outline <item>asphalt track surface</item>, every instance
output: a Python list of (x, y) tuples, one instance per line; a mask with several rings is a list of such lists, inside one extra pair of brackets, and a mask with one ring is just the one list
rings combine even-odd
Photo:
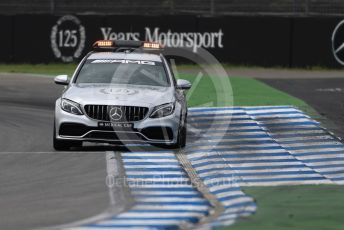
[(275, 88), (279, 89), (303, 100), (316, 110), (321, 115), (327, 119), (324, 121), (325, 125), (339, 137), (344, 140), (344, 77), (343, 73), (340, 78), (337, 73), (338, 77), (329, 78), (324, 74), (322, 78), (314, 79), (310, 78), (296, 79), (281, 79), (277, 78), (273, 79), (259, 79), (262, 81), (270, 85)]
[(0, 75), (0, 161), (0, 229), (11, 229), (15, 230), (28, 229), (63, 224), (78, 220), (101, 213), (108, 207), (109, 201), (108, 190), (105, 183), (106, 169), (105, 151), (95, 151), (91, 149), (81, 152), (76, 151), (66, 152), (54, 152), (52, 146), (53, 108), (55, 100), (62, 91), (63, 87), (54, 85), (51, 78), (12, 75)]

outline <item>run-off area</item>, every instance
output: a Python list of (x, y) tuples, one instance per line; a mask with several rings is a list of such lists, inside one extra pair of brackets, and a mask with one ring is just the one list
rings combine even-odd
[[(185, 154), (201, 181), (223, 206), (224, 210), (218, 218), (210, 223), (209, 226), (221, 226), (233, 224), (238, 217), (247, 216), (255, 212), (256, 206), (252, 198), (247, 196), (241, 191), (240, 186), (265, 186), (315, 184), (344, 184), (344, 145), (312, 119), (296, 108), (288, 106), (266, 106), (264, 107), (202, 108), (195, 108), (189, 109), (188, 145), (185, 149)], [(174, 151), (167, 150), (151, 152), (147, 151), (122, 153), (123, 164), (126, 172), (127, 182), (136, 201), (135, 205), (128, 211), (104, 220), (71, 229), (102, 229), (133, 228), (174, 229), (192, 227), (206, 217), (212, 214), (213, 208), (195, 187), (177, 159)]]

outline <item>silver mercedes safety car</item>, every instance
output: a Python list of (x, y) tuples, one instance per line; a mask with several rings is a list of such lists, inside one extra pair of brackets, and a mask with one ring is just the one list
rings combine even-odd
[(55, 83), (67, 86), (62, 95), (56, 102), (53, 145), (56, 150), (64, 150), (74, 147), (81, 147), (83, 141), (92, 142), (121, 143), (147, 143), (168, 146), (175, 148), (185, 147), (186, 138), (186, 129), (187, 107), (185, 96), (185, 90), (190, 89), (191, 83), (185, 80), (176, 80), (168, 63), (161, 53), (162, 49), (158, 43), (152, 43), (137, 41), (114, 41), (104, 40), (96, 42), (93, 46), (93, 51), (86, 55), (76, 69), (70, 80), (67, 75), (60, 75), (54, 78)]

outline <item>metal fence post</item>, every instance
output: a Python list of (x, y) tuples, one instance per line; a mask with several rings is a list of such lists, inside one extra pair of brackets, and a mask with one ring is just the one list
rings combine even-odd
[(305, 0), (305, 15), (309, 15), (309, 4), (310, 4), (309, 0)]
[(215, 11), (214, 13), (215, 9), (214, 10), (215, 7), (215, 5), (214, 1), (216, 0), (210, 0), (210, 14), (213, 15), (214, 15)]
[(55, 12), (55, 0), (50, 0), (50, 13), (53, 15)]
[(170, 7), (169, 5), (170, 9), (170, 14), (175, 14), (174, 4), (174, 0), (171, 0), (169, 1), (170, 5), (169, 3)]

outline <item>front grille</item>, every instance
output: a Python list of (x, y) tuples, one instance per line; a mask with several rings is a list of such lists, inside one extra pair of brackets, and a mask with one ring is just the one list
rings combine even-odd
[[(85, 105), (84, 108), (87, 115), (88, 116), (93, 119), (98, 120), (105, 121), (124, 122), (128, 122), (139, 121), (143, 119), (144, 119), (148, 112), (148, 108), (146, 107), (132, 106), (125, 106), (103, 105)], [(110, 112), (112, 109), (116, 109), (116, 108), (120, 110), (122, 112), (121, 116), (115, 117), (110, 118)]]

